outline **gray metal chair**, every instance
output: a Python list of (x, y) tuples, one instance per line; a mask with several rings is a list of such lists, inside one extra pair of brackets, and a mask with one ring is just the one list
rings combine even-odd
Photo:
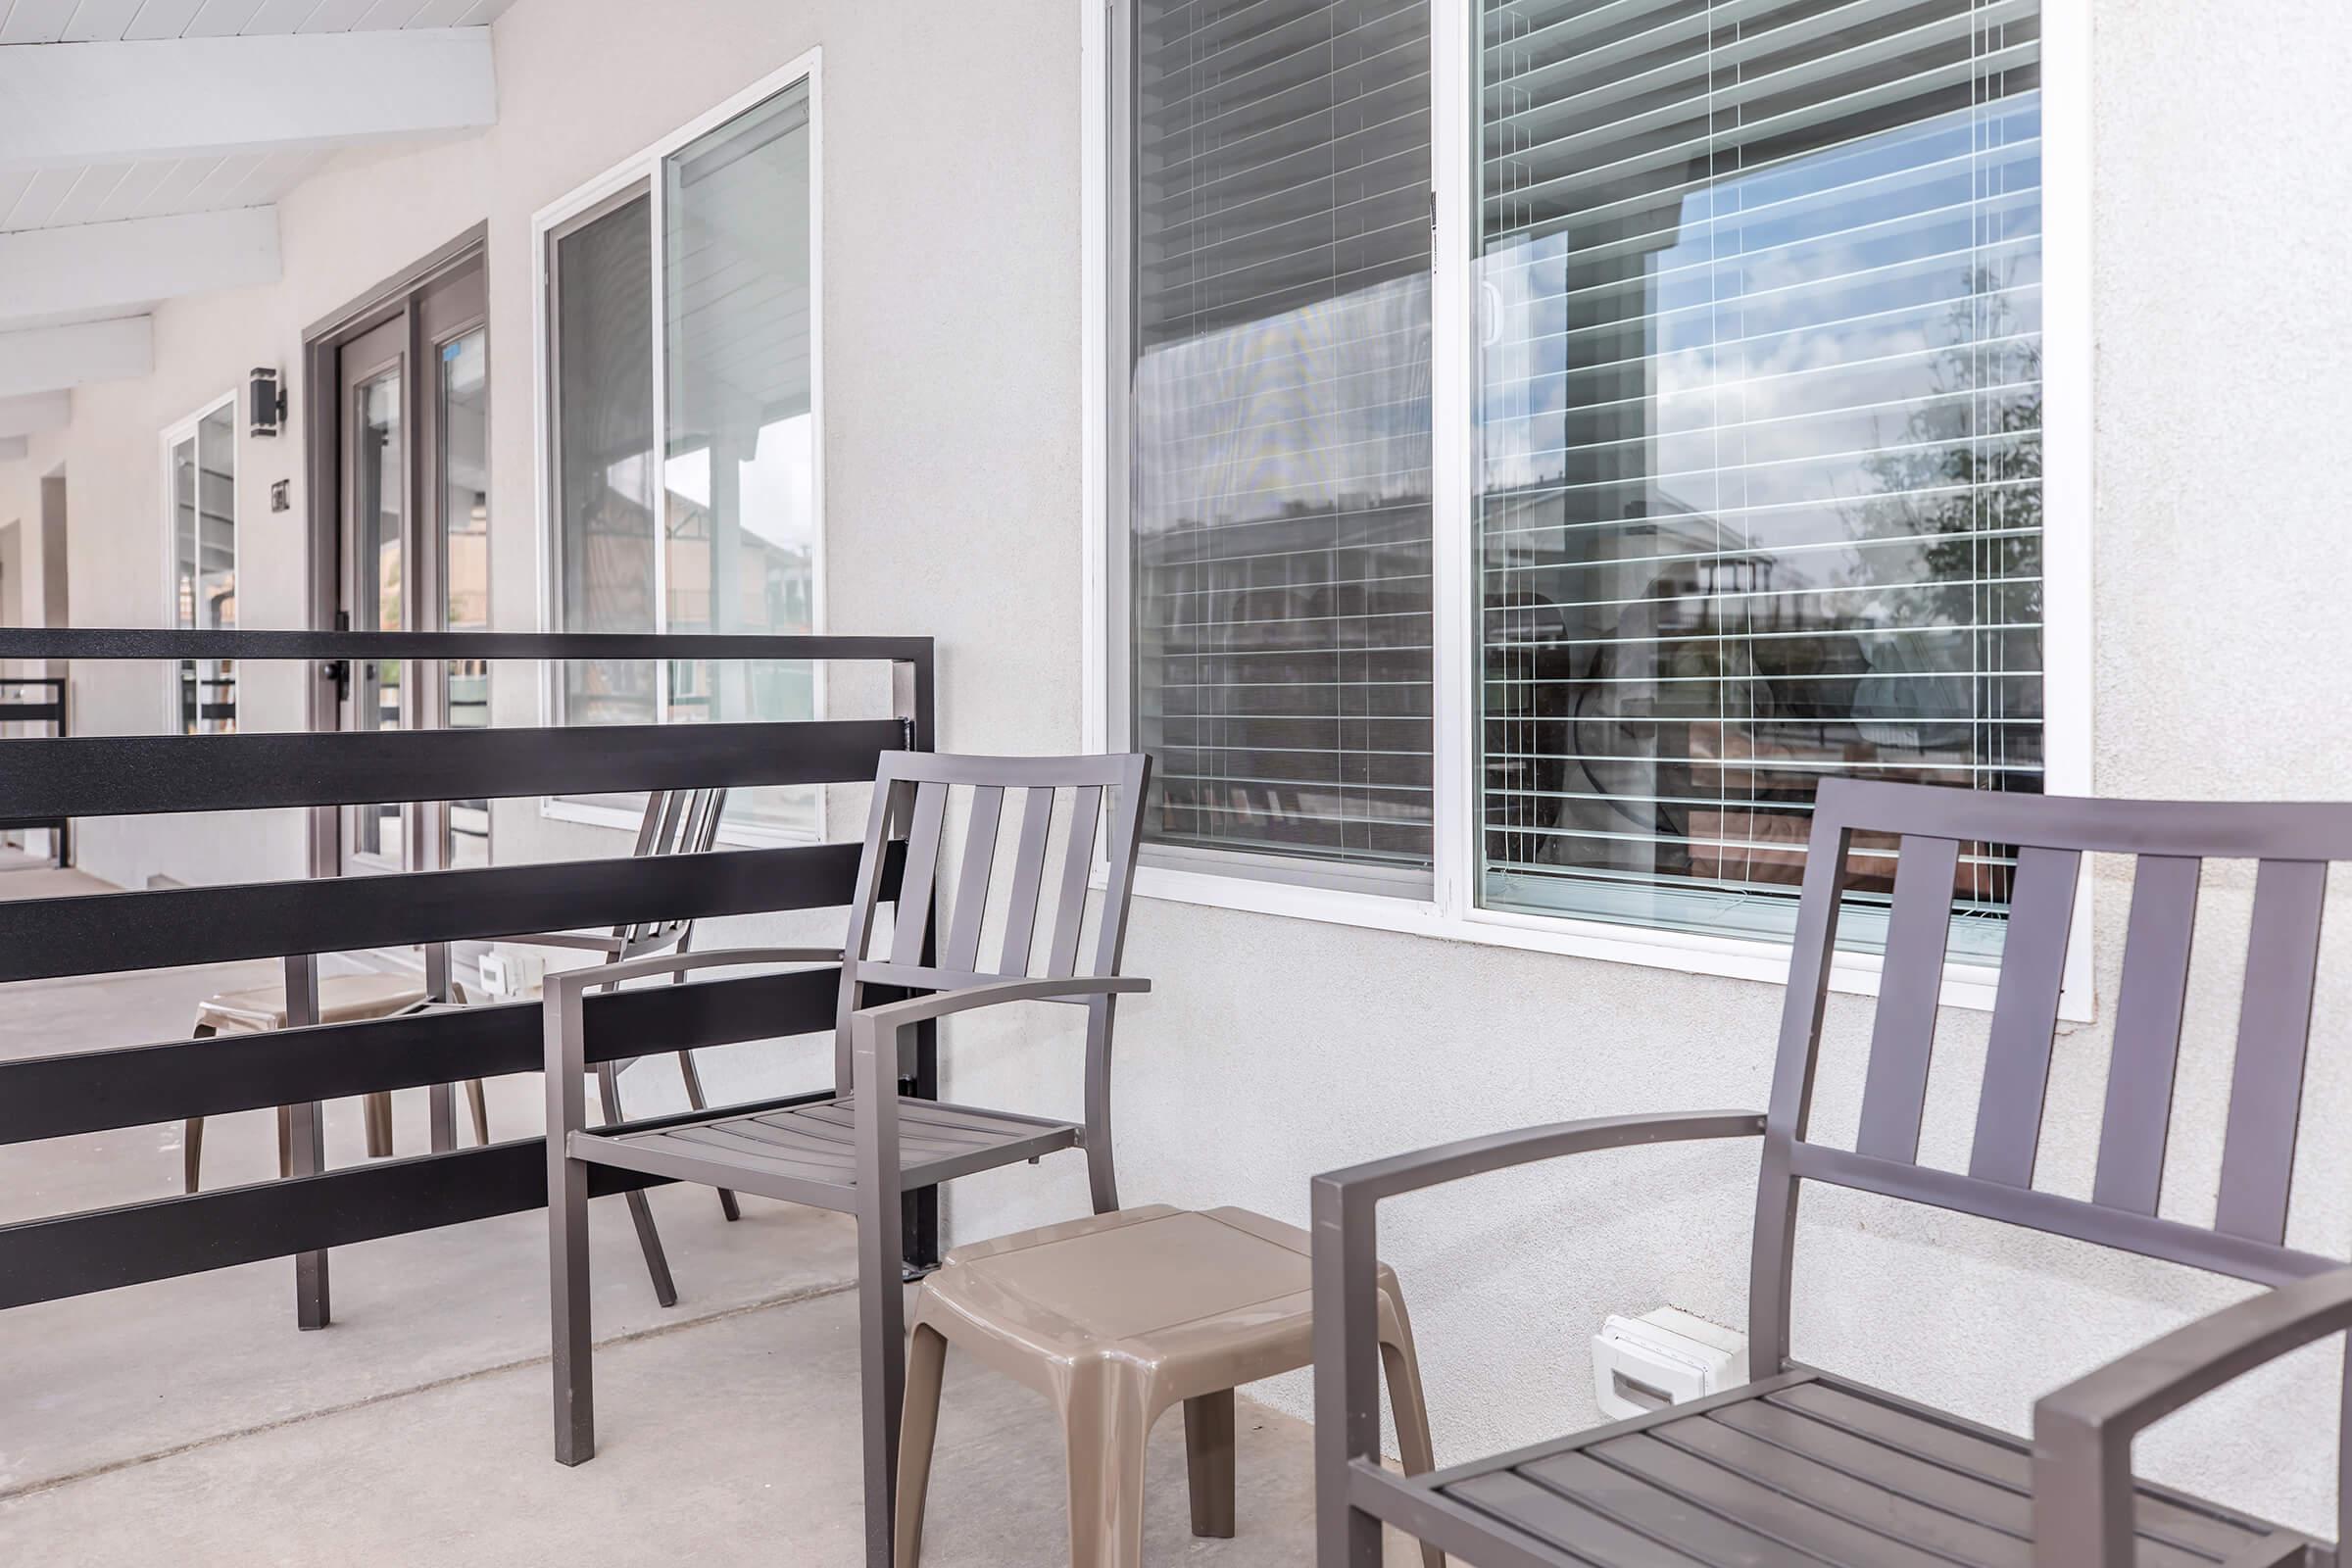
[[(1769, 1111), (1597, 1118), (1479, 1138), (1318, 1177), (1313, 1185), (1319, 1563), (1325, 1568), (1375, 1568), (1384, 1520), (1476, 1568), (1795, 1563), (1845, 1568), (1972, 1564), (2070, 1568), (2206, 1563), (2312, 1568), (2337, 1561), (2327, 1543), (2133, 1478), (2130, 1446), (2139, 1430), (2262, 1362), (2352, 1325), (2352, 1268), (2284, 1244), (2328, 863), (2352, 858), (2352, 805), (2191, 804), (2062, 799), (1831, 780), (1818, 793)], [(1750, 1385), (1420, 1479), (1380, 1470), (1374, 1209), (1382, 1199), (1485, 1172), (1596, 1149), (1760, 1135), (1764, 1141), (1750, 1279)], [(1963, 1212), (2278, 1287), (2143, 1347), (2039, 1400), (2033, 1444), (1789, 1360), (1791, 1252), (1801, 1185), (1817, 1181)], [(2157, 1213), (2202, 859), (2260, 860), (2216, 1216), (2209, 1229)], [(2034, 1189), (2033, 1178), (2078, 877), (2085, 852), (2137, 857), (2093, 1194), (2087, 1201)], [(2019, 846), (2010, 919), (1967, 1173), (1919, 1165), (1920, 1129), (1959, 855), (1979, 845)], [(1885, 962), (1854, 1150), (1814, 1142), (1807, 1127), (1836, 928), (1857, 833), (1900, 837)], [(2344, 1448), (2338, 1540), (2352, 1520), (2352, 1447)]]
[[(704, 853), (713, 846), (728, 791), (722, 788), (650, 791), (632, 853), (636, 857)], [(686, 954), (691, 948), (694, 921), (673, 919), (617, 926), (607, 932), (558, 932), (514, 939), (521, 945), (589, 951), (601, 955), (606, 968), (581, 970), (587, 990), (614, 990), (622, 981), (612, 973), (612, 967), (664, 953)], [(645, 1192), (632, 1188), (625, 1199), (659, 1304), (665, 1308), (676, 1304), (676, 1288)], [(619, 1076), (642, 1057), (594, 1064), (603, 1115), (608, 1123), (622, 1121)], [(707, 1107), (704, 1088), (691, 1050), (676, 1053), (690, 1106), (697, 1111)], [(722, 1188), (718, 1196), (726, 1221), (741, 1218), (735, 1192)], [(477, 1129), (487, 1142), (484, 1114), (476, 1102)], [(672, 977), (682, 983), (685, 973), (679, 969)]]
[[(1011, 760), (892, 752), (881, 760), (845, 944), (841, 949), (756, 949), (646, 957), (549, 978), (545, 989), (556, 1458), (574, 1465), (594, 1456), (586, 1215), (589, 1167), (600, 1164), (853, 1213), (858, 1220), (867, 1562), (890, 1564), (899, 1427), (905, 1376), (901, 1196), (976, 1172), (1082, 1147), (1098, 1213), (1117, 1207), (1110, 1129), (1109, 1065), (1116, 998), (1150, 986), (1119, 974), (1149, 760), (1141, 756)], [(834, 1095), (783, 1110), (731, 1114), (639, 1130), (584, 1127), (583, 996), (592, 987), (723, 964), (840, 962)], [(918, 1024), (981, 1008), (1027, 1000), (1073, 1004), (1087, 1009), (1082, 1122), (900, 1098), (901, 1066)], [(970, 808), (952, 913), (932, 958), (938, 866), (952, 790), (969, 790)], [(869, 956), (887, 862), (903, 823), (906, 857), (884, 957)], [(1099, 830), (1108, 864), (1090, 965), (1079, 969), (1083, 920)], [(1020, 805), (1010, 868), (996, 877), (1008, 796)], [(928, 994), (869, 1006), (866, 993), (877, 986)], [(1058, 867), (1047, 865), (1056, 817), (1064, 824)], [(1041, 908), (1052, 920), (1041, 952)], [(992, 910), (992, 883), (1004, 895)]]

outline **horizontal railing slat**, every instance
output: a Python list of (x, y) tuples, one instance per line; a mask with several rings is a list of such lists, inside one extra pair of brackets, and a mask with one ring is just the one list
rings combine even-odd
[(858, 661), (929, 662), (933, 639), (916, 636), (780, 636), (760, 634), (569, 633), (558, 632), (206, 631), (142, 628), (0, 628), (0, 659), (87, 660), (275, 659), (637, 661), (669, 660)]
[[(0, 1146), (312, 1101), (539, 1070), (543, 1062), (541, 1008), (527, 1002), (465, 1007), (416, 1015), (62, 1054), (0, 1063)], [(838, 997), (839, 967), (646, 987), (585, 998), (584, 1034), (587, 1060), (595, 1061), (833, 1030)]]
[[(534, 1209), (546, 1204), (545, 1139), (533, 1137), (467, 1151), (373, 1162), (355, 1168), (0, 1226), (0, 1309)], [(589, 1174), (592, 1198), (662, 1183), (662, 1179), (600, 1167)], [(778, 1108), (825, 1097), (808, 1094), (742, 1108)]]
[[(550, 931), (843, 906), (849, 899), (861, 847), (854, 843), (795, 847), (133, 892), (0, 903), (0, 982), (468, 940), (510, 938)], [(895, 891), (905, 847), (897, 842), (885, 860), (885, 888)]]
[(315, 733), (52, 738), (0, 743), (0, 817), (134, 815), (725, 786), (793, 785), (871, 781), (882, 753), (905, 751), (911, 740), (906, 719), (778, 723), (710, 723), (534, 729), (384, 730)]

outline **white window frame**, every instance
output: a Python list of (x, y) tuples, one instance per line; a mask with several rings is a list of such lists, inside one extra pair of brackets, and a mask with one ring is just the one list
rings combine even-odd
[[(225, 408), (230, 412), (231, 462), (230, 508), (232, 556), (231, 570), (237, 577), (240, 596), (243, 589), (241, 573), (242, 530), (238, 487), (243, 465), (242, 450), (244, 435), (235, 416), (237, 394), (234, 389), (212, 399), (161, 431), (159, 461), (163, 548), (163, 626), (178, 628), (178, 610), (173, 505), (173, 449), (182, 442), (195, 442), (201, 422)], [(164, 730), (176, 734), (180, 711), (179, 660), (166, 662)]]
[[(1474, 341), (1469, 325), (1469, 247), (1442, 240), (1470, 233), (1472, 0), (1432, 0), (1433, 165), (1436, 172), (1434, 441), (1434, 896), (1402, 898), (1227, 871), (1139, 865), (1133, 890), (1141, 897), (1701, 974), (1786, 984), (1791, 956), (1787, 941), (1668, 930), (1477, 906), (1477, 779), (1471, 604)], [(2044, 788), (2049, 794), (2091, 794), (2093, 630), (2092, 50), (2091, 0), (2042, 0), (2044, 341)], [(1114, 29), (1125, 25), (1134, 0), (1078, 0), (1082, 44), (1082, 404), (1084, 732), (1089, 751), (1127, 747), (1116, 723), (1126, 626), (1114, 626), (1112, 473), (1111, 343), (1112, 187)], [(2093, 877), (2085, 860), (2059, 1006), (2062, 1021), (2093, 1019)], [(1949, 961), (1940, 991), (1943, 1005), (1988, 1010), (1993, 1004), (1998, 968), (1982, 962)], [(1876, 996), (1883, 962), (1877, 955), (1840, 951), (1832, 965), (1832, 990)]]
[[(668, 155), (804, 80), (808, 83), (809, 146), (811, 553), (811, 635), (823, 635), (828, 620), (823, 372), (823, 125), (820, 47), (811, 49), (537, 211), (532, 220), (535, 563), (540, 630), (553, 631), (561, 625), (554, 514), (552, 328), (548, 316), (551, 236), (556, 228), (643, 180), (647, 186), (653, 249), (651, 287), (654, 413), (653, 449), (658, 457), (666, 447), (662, 163)], [(539, 800), (542, 818), (634, 831), (642, 820), (639, 812), (545, 795)], [(768, 847), (811, 842), (811, 838), (769, 827), (729, 821), (718, 832), (720, 843)], [(539, 690), (540, 723), (555, 724), (561, 668), (544, 663)], [(657, 538), (654, 555), (656, 634), (666, 629), (666, 555)], [(826, 682), (820, 677), (814, 685), (814, 717), (826, 716)], [(826, 837), (824, 792), (819, 790), (815, 841)], [(658, 678), (666, 691), (666, 663)]]

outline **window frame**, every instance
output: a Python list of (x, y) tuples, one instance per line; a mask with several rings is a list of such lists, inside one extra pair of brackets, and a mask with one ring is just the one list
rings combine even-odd
[[(811, 634), (823, 635), (828, 622), (823, 347), (823, 128), (821, 48), (811, 48), (535, 212), (531, 223), (533, 368), (534, 538), (538, 626), (545, 632), (560, 627), (554, 423), (553, 243), (556, 238), (632, 198), (641, 185), (650, 205), (654, 452), (665, 449), (666, 420), (662, 161), (672, 153), (804, 80), (808, 87), (809, 147), (809, 348), (812, 544), (810, 606)], [(633, 832), (640, 825), (641, 811), (545, 795), (538, 801), (541, 817)], [(817, 826), (811, 836), (742, 822), (721, 824), (719, 843), (767, 848), (822, 841), (827, 833), (824, 792), (816, 792)], [(537, 693), (539, 723), (554, 724), (560, 706), (561, 668), (543, 663)], [(654, 553), (656, 635), (667, 629), (666, 562), (658, 538)], [(814, 687), (814, 718), (826, 717), (826, 690), (821, 678)], [(657, 722), (668, 722), (665, 703), (657, 708)]]
[[(1133, 890), (1141, 897), (1683, 972), (1786, 984), (1791, 951), (1787, 941), (1680, 931), (1479, 906), (1477, 900), (1478, 743), (1473, 500), (1475, 355), (1470, 273), (1472, 220), (1473, 0), (1430, 0), (1432, 60), (1433, 285), (1434, 895), (1405, 898), (1329, 885), (1326, 877), (1285, 877), (1272, 856), (1224, 868), (1139, 864)], [(2092, 785), (2093, 576), (2092, 74), (2091, 0), (2041, 0), (2043, 107), (2044, 444), (2044, 782), (2047, 793), (2088, 795)], [(1115, 78), (1126, 68), (1134, 0), (1078, 0), (1081, 31), (1083, 663), (1084, 738), (1089, 751), (1124, 748), (1131, 635), (1118, 572), (1127, 556), (1114, 490), (1126, 477), (1125, 362), (1129, 245), (1116, 173), (1132, 143)], [(2084, 864), (2059, 1006), (2062, 1021), (2093, 1020), (2093, 874)], [(1984, 962), (1948, 961), (1940, 991), (1943, 1005), (1990, 1009), (1999, 970)], [(1876, 996), (1883, 962), (1877, 955), (1839, 951), (1833, 963), (1832, 990)]]
[[(245, 435), (238, 422), (238, 390), (232, 389), (212, 398), (162, 430), (159, 437), (160, 512), (163, 533), (163, 626), (179, 628), (173, 484), (173, 451), (181, 442), (196, 443), (201, 423), (225, 408), (229, 413), (231, 471), (229, 489), (231, 535), (231, 569), (241, 594), (242, 522), (238, 486), (242, 466), (242, 445)], [(165, 733), (177, 733), (181, 696), (179, 661), (171, 661), (166, 667)], [(201, 556), (201, 523), (197, 548)]]

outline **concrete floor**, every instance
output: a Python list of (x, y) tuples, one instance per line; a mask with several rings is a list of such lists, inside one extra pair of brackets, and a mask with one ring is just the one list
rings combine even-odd
[[(747, 1199), (741, 1224), (725, 1225), (710, 1193), (671, 1187), (651, 1196), (681, 1290), (675, 1309), (654, 1304), (620, 1202), (593, 1204), (601, 1456), (574, 1471), (550, 1459), (542, 1218), (532, 1213), (343, 1249), (332, 1254), (334, 1326), (309, 1335), (293, 1328), (291, 1262), (273, 1261), (0, 1313), (0, 1564), (347, 1565), (636, 1564), (664, 1559), (821, 1568), (860, 1562), (852, 1229), (838, 1217)], [(1041, 1400), (972, 1365), (951, 1361), (925, 1561), (939, 1568), (1033, 1568), (1065, 1560), (1060, 1437)], [(1163, 1422), (1152, 1442), (1146, 1560), (1247, 1568), (1312, 1561), (1307, 1431), (1298, 1422), (1246, 1401), (1240, 1414), (1240, 1535), (1226, 1543), (1190, 1537), (1179, 1419)], [(268, 963), (0, 987), (0, 1059), (180, 1037), (201, 997), (271, 978)], [(0, 1223), (176, 1193), (182, 1135), (173, 1125), (0, 1149)], [(271, 1116), (256, 1111), (213, 1120), (205, 1138), (207, 1185), (266, 1179), (275, 1166)], [(537, 1079), (491, 1083), (494, 1134), (539, 1126)], [(0, 898), (99, 890), (75, 873), (5, 869)], [(330, 1107), (329, 1161), (360, 1157), (358, 1105)], [(425, 1112), (421, 1092), (398, 1097), (401, 1150), (421, 1149)]]

